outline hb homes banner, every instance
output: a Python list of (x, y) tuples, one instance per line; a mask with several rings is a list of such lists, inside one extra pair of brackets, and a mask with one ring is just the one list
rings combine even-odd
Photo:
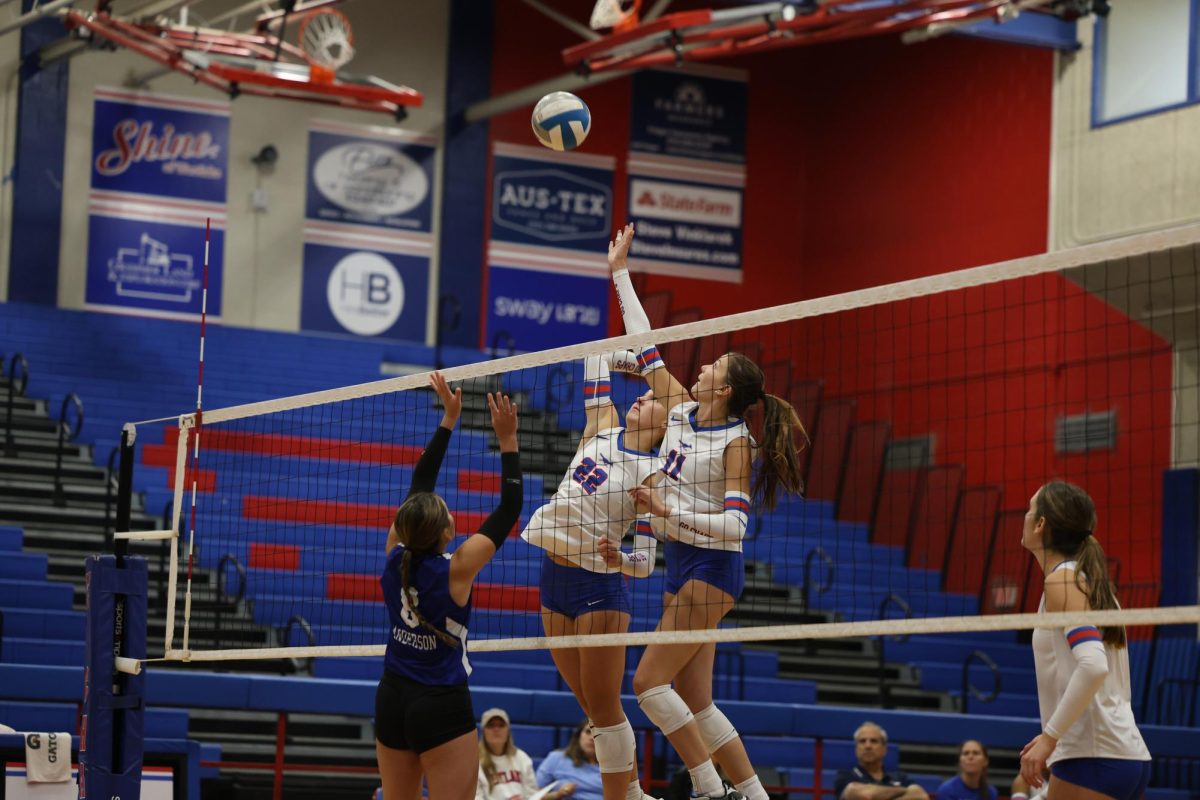
[(735, 70), (693, 69), (687, 71), (645, 70), (633, 76), (630, 151), (627, 162), (629, 177), (629, 216), (638, 230), (631, 249), (631, 268), (648, 272), (730, 282), (741, 282), (743, 197), (745, 181), (745, 125), (747, 102), (745, 75)]
[(158, 316), (188, 316), (200, 313), (206, 219), (212, 219), (208, 303), (208, 316), (220, 317), (229, 128), (228, 103), (101, 88), (95, 90), (86, 287), (84, 300), (89, 307)]
[(422, 341), (426, 338), (430, 257), (432, 250), (432, 174), (436, 141), (387, 127), (365, 126), (315, 120), (310, 127), (309, 140), (301, 320), (303, 329)]
[(543, 148), (497, 143), (494, 148), (489, 255), (486, 345), (532, 351), (605, 337), (607, 329), (608, 286), (607, 247), (612, 228), (611, 210), (614, 158), (574, 153), (557, 153)]

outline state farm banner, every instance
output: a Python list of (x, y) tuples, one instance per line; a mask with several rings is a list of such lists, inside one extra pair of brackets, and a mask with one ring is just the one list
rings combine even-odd
[(612, 229), (612, 182), (615, 158), (577, 153), (557, 153), (544, 148), (498, 143), (494, 146), (485, 345), (532, 351), (603, 338), (607, 334), (608, 304), (607, 246)]
[(630, 220), (635, 223), (637, 234), (631, 247), (630, 265), (633, 270), (726, 282), (740, 282), (742, 266), (742, 229), (745, 176), (745, 125), (747, 100), (745, 76), (741, 71), (707, 68), (699, 70), (645, 70), (633, 76), (630, 149), (627, 161)]
[(301, 318), (302, 329), (360, 336), (426, 341), (430, 259), (432, 251), (432, 205), (433, 169), (437, 140), (392, 128), (316, 120), (310, 122), (308, 156)]
[(85, 305), (94, 309), (168, 317), (190, 317), (200, 313), (206, 221), (212, 220), (212, 239), (209, 251), (208, 316), (221, 316), (222, 261), (226, 208), (229, 103), (104, 88), (95, 89)]

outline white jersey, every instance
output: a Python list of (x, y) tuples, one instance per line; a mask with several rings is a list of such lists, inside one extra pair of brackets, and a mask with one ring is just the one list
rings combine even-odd
[[(1070, 758), (1108, 758), (1132, 760), (1150, 760), (1151, 756), (1137, 727), (1131, 707), (1131, 683), (1127, 649), (1104, 645), (1108, 669), (1106, 678), (1083, 714), (1063, 734), (1047, 764)], [(1076, 660), (1064, 631), (1058, 628), (1037, 628), (1032, 637), (1041, 721), (1046, 725), (1061, 702), (1076, 666)], [(1052, 572), (1062, 569), (1075, 569), (1077, 562), (1069, 561), (1057, 566)], [(1045, 612), (1044, 594), (1039, 611)]]
[(478, 772), (475, 800), (526, 800), (538, 791), (532, 761), (523, 750), (517, 749), (515, 755), (492, 755), (492, 762), (495, 769), (495, 774), (490, 786), (481, 765)]
[(599, 432), (580, 446), (552, 499), (536, 511), (522, 534), (523, 539), (553, 555), (563, 558), (580, 567), (596, 573), (621, 572), (620, 567), (610, 567), (598, 553), (597, 537), (605, 536), (618, 545), (638, 515), (629, 490), (643, 483), (657, 468), (660, 462), (656, 453), (633, 450), (624, 444), (624, 428), (614, 427)]
[[(724, 464), (725, 450), (730, 443), (742, 437), (754, 444), (745, 420), (730, 417), (727, 422), (712, 426), (701, 426), (696, 419), (698, 402), (690, 401), (670, 409), (666, 433), (660, 448), (663, 458), (659, 483), (667, 506), (681, 512), (704, 514), (722, 514), (725, 510), (726, 475)], [(741, 540), (713, 541), (710, 549), (742, 551)], [(651, 520), (655, 533), (661, 538), (666, 538), (666, 520), (655, 515)]]

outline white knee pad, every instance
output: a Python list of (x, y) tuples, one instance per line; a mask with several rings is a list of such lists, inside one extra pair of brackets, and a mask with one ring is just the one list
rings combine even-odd
[(687, 724), (694, 717), (685, 702), (669, 685), (663, 685), (646, 690), (637, 697), (639, 706), (646, 715), (665, 735), (669, 735)]
[(736, 729), (723, 713), (713, 704), (696, 713), (695, 717), (701, 738), (710, 753), (714, 753), (739, 735)]
[(607, 727), (593, 727), (596, 754), (600, 773), (629, 773), (634, 767), (636, 756), (636, 746), (634, 732), (627, 718), (619, 724)]

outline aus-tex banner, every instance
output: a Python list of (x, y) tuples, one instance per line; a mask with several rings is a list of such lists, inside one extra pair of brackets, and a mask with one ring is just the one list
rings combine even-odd
[(745, 72), (721, 68), (690, 67), (686, 70), (645, 70), (633, 76), (630, 149), (627, 161), (629, 216), (637, 231), (629, 256), (632, 270), (727, 282), (742, 281), (742, 229), (745, 176), (745, 128), (747, 100)]
[(302, 287), (301, 327), (306, 330), (348, 334), (356, 336), (426, 341), (430, 259), (433, 245), (431, 232), (433, 172), (437, 141), (393, 128), (313, 120), (309, 131)]
[(606, 337), (607, 328), (608, 290), (607, 246), (612, 229), (612, 183), (615, 158), (579, 153), (557, 153), (544, 148), (495, 143), (493, 158), (485, 347), (533, 351)]
[(166, 317), (191, 317), (201, 312), (206, 220), (211, 219), (207, 314), (217, 319), (221, 312), (222, 259), (225, 223), (229, 126), (229, 103), (97, 87), (94, 97), (94, 111), (85, 305), (94, 309)]

